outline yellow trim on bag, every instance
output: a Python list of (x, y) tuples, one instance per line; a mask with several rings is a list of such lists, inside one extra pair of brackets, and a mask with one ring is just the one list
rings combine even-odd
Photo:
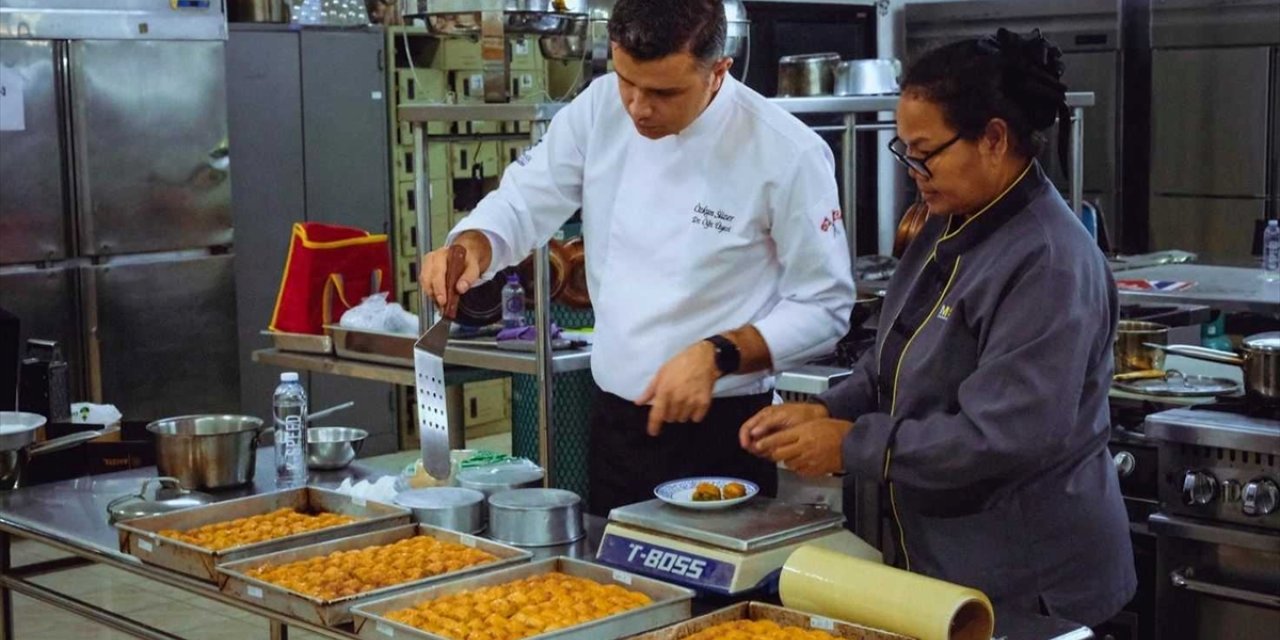
[(387, 241), (388, 236), (384, 234), (370, 234), (366, 231), (364, 236), (333, 241), (321, 242), (310, 240), (306, 232), (306, 228), (300, 223), (295, 223), (294, 231), (300, 238), (304, 247), (311, 249), (334, 249), (367, 244), (373, 244)]

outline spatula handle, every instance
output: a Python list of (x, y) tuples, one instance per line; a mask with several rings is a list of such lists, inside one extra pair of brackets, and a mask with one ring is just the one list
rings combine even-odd
[(446, 302), (443, 312), (444, 317), (453, 320), (456, 316), (460, 296), (457, 292), (457, 284), (465, 270), (467, 252), (465, 247), (456, 244), (450, 246), (447, 257), (445, 289), (447, 295)]

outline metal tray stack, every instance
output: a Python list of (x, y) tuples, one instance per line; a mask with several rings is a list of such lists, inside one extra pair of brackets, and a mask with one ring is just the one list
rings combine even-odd
[(265, 330), (260, 333), (272, 339), (273, 346), (280, 351), (327, 355), (333, 353), (333, 339), (327, 335), (317, 335), (282, 332)]
[(325, 331), (332, 338), (336, 355), (340, 358), (349, 359), (396, 366), (413, 367), (413, 348), (418, 336), (346, 328), (339, 325), (325, 325)]
[(613, 616), (532, 637), (525, 640), (616, 640), (662, 627), (689, 618), (694, 594), (691, 590), (586, 562), (560, 557), (456, 580), (359, 605), (352, 608), (355, 632), (361, 637), (382, 640), (390, 638), (406, 638), (416, 640), (450, 640), (388, 619), (384, 616), (391, 612), (415, 606), (421, 602), (476, 589), (500, 585), (538, 575), (556, 572), (587, 579), (606, 585), (613, 584), (648, 595), (654, 601), (650, 605)]
[[(408, 525), (292, 549), (220, 565), (219, 570), (223, 575), (222, 591), (241, 599), (306, 621), (328, 626), (332, 626), (352, 621), (351, 608), (356, 605), (416, 588), (502, 568), (528, 561), (532, 556), (526, 551), (480, 538), (424, 525)], [(333, 600), (324, 600), (300, 593), (246, 575), (253, 569), (268, 564), (279, 565), (324, 556), (337, 551), (355, 550), (389, 544), (415, 536), (424, 536), (476, 548), (496, 556), (498, 560), (494, 562)]]
[[(167, 514), (135, 519), (115, 524), (119, 534), (121, 550), (145, 562), (210, 582), (219, 581), (218, 565), (287, 549), (408, 524), (411, 516), (410, 511), (394, 506), (360, 500), (329, 490), (312, 487), (303, 487), (227, 501)], [(329, 512), (360, 518), (355, 522), (218, 551), (159, 536), (158, 531), (169, 529), (184, 531), (210, 524), (271, 512), (283, 508), (290, 508), (307, 513)]]
[(756, 602), (744, 602), (664, 628), (635, 636), (629, 640), (682, 640), (697, 633), (724, 623), (740, 620), (769, 620), (783, 626), (791, 626), (809, 630), (820, 630), (842, 640), (913, 640), (905, 636), (856, 625), (777, 606)]

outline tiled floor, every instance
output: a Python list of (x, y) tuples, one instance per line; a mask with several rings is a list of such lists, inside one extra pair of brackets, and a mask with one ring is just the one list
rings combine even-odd
[[(267, 619), (110, 567), (92, 565), (32, 578), (33, 582), (190, 640), (269, 640)], [(132, 637), (15, 593), (14, 600), (15, 640), (122, 640)], [(14, 543), (13, 563), (17, 566), (66, 556), (62, 552), (35, 542), (24, 540)], [(289, 635), (291, 640), (314, 640), (320, 636), (292, 629)]]

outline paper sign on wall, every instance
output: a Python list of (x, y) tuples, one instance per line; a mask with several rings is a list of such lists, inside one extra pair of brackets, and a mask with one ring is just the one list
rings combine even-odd
[(25, 111), (23, 78), (16, 70), (0, 66), (0, 131), (25, 131)]

